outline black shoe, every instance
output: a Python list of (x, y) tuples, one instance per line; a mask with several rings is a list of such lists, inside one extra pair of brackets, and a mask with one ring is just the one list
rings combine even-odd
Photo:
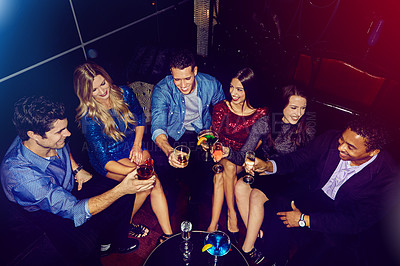
[(100, 257), (109, 256), (107, 255), (111, 254), (111, 249), (112, 251), (111, 244), (102, 244), (101, 246), (100, 253)]
[(131, 238), (127, 238), (127, 241), (126, 239), (125, 243), (118, 245), (111, 244), (105, 245), (101, 245), (100, 257), (108, 256), (109, 255), (113, 253), (119, 253), (123, 254), (131, 252), (135, 250), (139, 247), (139, 241), (136, 239)]
[(131, 238), (127, 238), (127, 239), (125, 242), (125, 243), (119, 245), (113, 250), (117, 253), (119, 253), (123, 254), (131, 252), (135, 250), (139, 247), (139, 241), (136, 239)]
[(173, 234), (169, 234), (169, 235), (164, 233), (158, 238), (156, 246), (157, 244), (157, 246), (159, 245), (168, 239), (173, 236)]
[(258, 233), (257, 238), (255, 244), (256, 247), (262, 246), (264, 242), (264, 238), (260, 236), (262, 235), (261, 234), (259, 231), (259, 235)]
[(239, 235), (239, 231), (237, 232), (232, 232), (228, 230), (228, 235), (231, 241), (231, 243), (235, 244), (236, 246), (238, 243)]
[(253, 262), (255, 264), (261, 264), (265, 258), (265, 257), (260, 250), (259, 252), (256, 248), (254, 248), (249, 252), (243, 252), (247, 261), (249, 262)]

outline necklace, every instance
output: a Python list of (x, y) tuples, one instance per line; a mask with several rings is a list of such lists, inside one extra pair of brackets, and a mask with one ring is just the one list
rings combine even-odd
[[(241, 116), (244, 116), (253, 114), (255, 111), (255, 109), (253, 108), (248, 107), (244, 102), (241, 105), (237, 104), (232, 104), (231, 101), (228, 105), (228, 106), (234, 114)], [(237, 110), (238, 109), (240, 110)]]

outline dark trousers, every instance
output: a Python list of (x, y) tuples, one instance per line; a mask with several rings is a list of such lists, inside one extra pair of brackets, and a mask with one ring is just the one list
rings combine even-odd
[[(296, 247), (300, 246), (303, 247), (317, 244), (316, 247), (321, 248), (321, 255), (324, 247), (323, 243), (327, 244), (324, 233), (314, 232), (307, 228), (286, 228), (282, 221), (276, 213), (282, 211), (291, 211), (291, 201), (294, 200), (296, 207), (304, 213), (309, 213), (315, 211), (320, 211), (324, 210), (328, 211), (334, 208), (333, 200), (326, 196), (322, 190), (314, 191), (304, 190), (304, 188), (291, 187), (285, 191), (266, 202), (264, 206), (265, 210), (264, 221), (262, 227), (264, 234), (264, 243), (262, 248), (267, 258), (271, 259), (279, 263), (283, 264), (289, 259), (289, 251), (293, 246), (294, 242)], [(317, 255), (316, 253), (308, 259), (315, 259)], [(313, 265), (308, 263), (303, 265)]]
[[(296, 206), (301, 212), (306, 213), (325, 211), (332, 211), (334, 208), (334, 201), (327, 196), (322, 190), (313, 191), (300, 186), (293, 186), (274, 197), (264, 205), (265, 211), (265, 216), (262, 228), (264, 232), (264, 243), (262, 248), (267, 258), (278, 262), (278, 265), (285, 265), (286, 261), (290, 258), (288, 266), (301, 266), (306, 265), (310, 266), (331, 265), (361, 265), (361, 259), (358, 247), (358, 235), (335, 234), (331, 234), (313, 231), (307, 228), (287, 228), (275, 213), (282, 211), (291, 211), (291, 201), (294, 200)], [(295, 253), (289, 255), (289, 250)]]
[[(31, 220), (44, 230), (48, 237), (59, 252), (68, 260), (70, 264), (82, 263), (86, 265), (100, 265), (100, 244), (106, 244), (111, 243), (115, 245), (123, 244), (128, 236), (129, 223), (135, 196), (133, 195), (126, 195), (119, 199), (106, 209), (99, 213), (93, 216), (82, 225), (76, 228), (72, 220), (63, 218), (45, 211), (39, 211), (28, 213)], [(119, 182), (100, 176), (94, 176), (89, 182), (84, 183), (81, 191), (73, 190), (73, 194), (80, 199), (89, 198), (107, 191), (115, 186)]]
[(182, 200), (182, 194), (185, 194), (189, 204), (188, 209), (189, 213), (187, 219), (191, 220), (194, 226), (197, 224), (199, 212), (198, 209), (200, 203), (210, 203), (212, 198), (213, 184), (212, 179), (213, 175), (212, 168), (214, 162), (205, 162), (202, 158), (202, 153), (204, 152), (200, 146), (197, 146), (197, 134), (194, 132), (187, 132), (177, 141), (176, 141), (169, 137), (169, 143), (174, 148), (179, 145), (185, 145), (189, 147), (191, 151), (188, 165), (184, 168), (175, 168), (169, 165), (168, 159), (165, 155), (156, 157), (161, 159), (155, 161), (157, 173), (158, 173), (168, 199), (168, 202), (171, 213), (175, 210), (177, 200)]
[(359, 243), (357, 235), (344, 235), (326, 234), (310, 231), (303, 234), (302, 243), (298, 245), (293, 256), (289, 261), (288, 266), (301, 266), (305, 265), (312, 266), (333, 266), (337, 265), (350, 266), (358, 266), (365, 265), (362, 258), (365, 254), (360, 254), (358, 247)]

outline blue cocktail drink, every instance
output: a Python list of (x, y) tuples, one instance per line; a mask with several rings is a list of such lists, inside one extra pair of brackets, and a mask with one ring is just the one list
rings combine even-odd
[(228, 235), (221, 231), (214, 231), (216, 232), (209, 233), (206, 237), (204, 243), (204, 245), (211, 244), (212, 246), (207, 249), (207, 252), (212, 255), (215, 256), (214, 265), (216, 265), (218, 256), (223, 256), (227, 254), (230, 250), (231, 246), (231, 243), (229, 238)]

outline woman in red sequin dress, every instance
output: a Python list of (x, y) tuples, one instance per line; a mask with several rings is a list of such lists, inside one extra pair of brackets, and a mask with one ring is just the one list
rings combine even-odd
[[(224, 100), (217, 104), (214, 108), (212, 119), (212, 130), (218, 132), (219, 140), (224, 145), (236, 151), (240, 149), (245, 142), (252, 126), (257, 120), (267, 114), (267, 108), (256, 108), (251, 105), (255, 103), (250, 99), (257, 96), (256, 90), (259, 89), (256, 83), (254, 72), (249, 68), (244, 68), (237, 73), (232, 79), (230, 85), (230, 101)], [(225, 159), (223, 159), (219, 162), (225, 167), (222, 173), (215, 174), (214, 179), (213, 206), (212, 207), (212, 218), (207, 231), (211, 232), (217, 229), (217, 227), (223, 204), (224, 198), (226, 199), (228, 210), (227, 228), (233, 242), (237, 242), (237, 238), (239, 229), (237, 223), (237, 215), (235, 209), (234, 189), (237, 179), (237, 173), (242, 172), (242, 168)]]

